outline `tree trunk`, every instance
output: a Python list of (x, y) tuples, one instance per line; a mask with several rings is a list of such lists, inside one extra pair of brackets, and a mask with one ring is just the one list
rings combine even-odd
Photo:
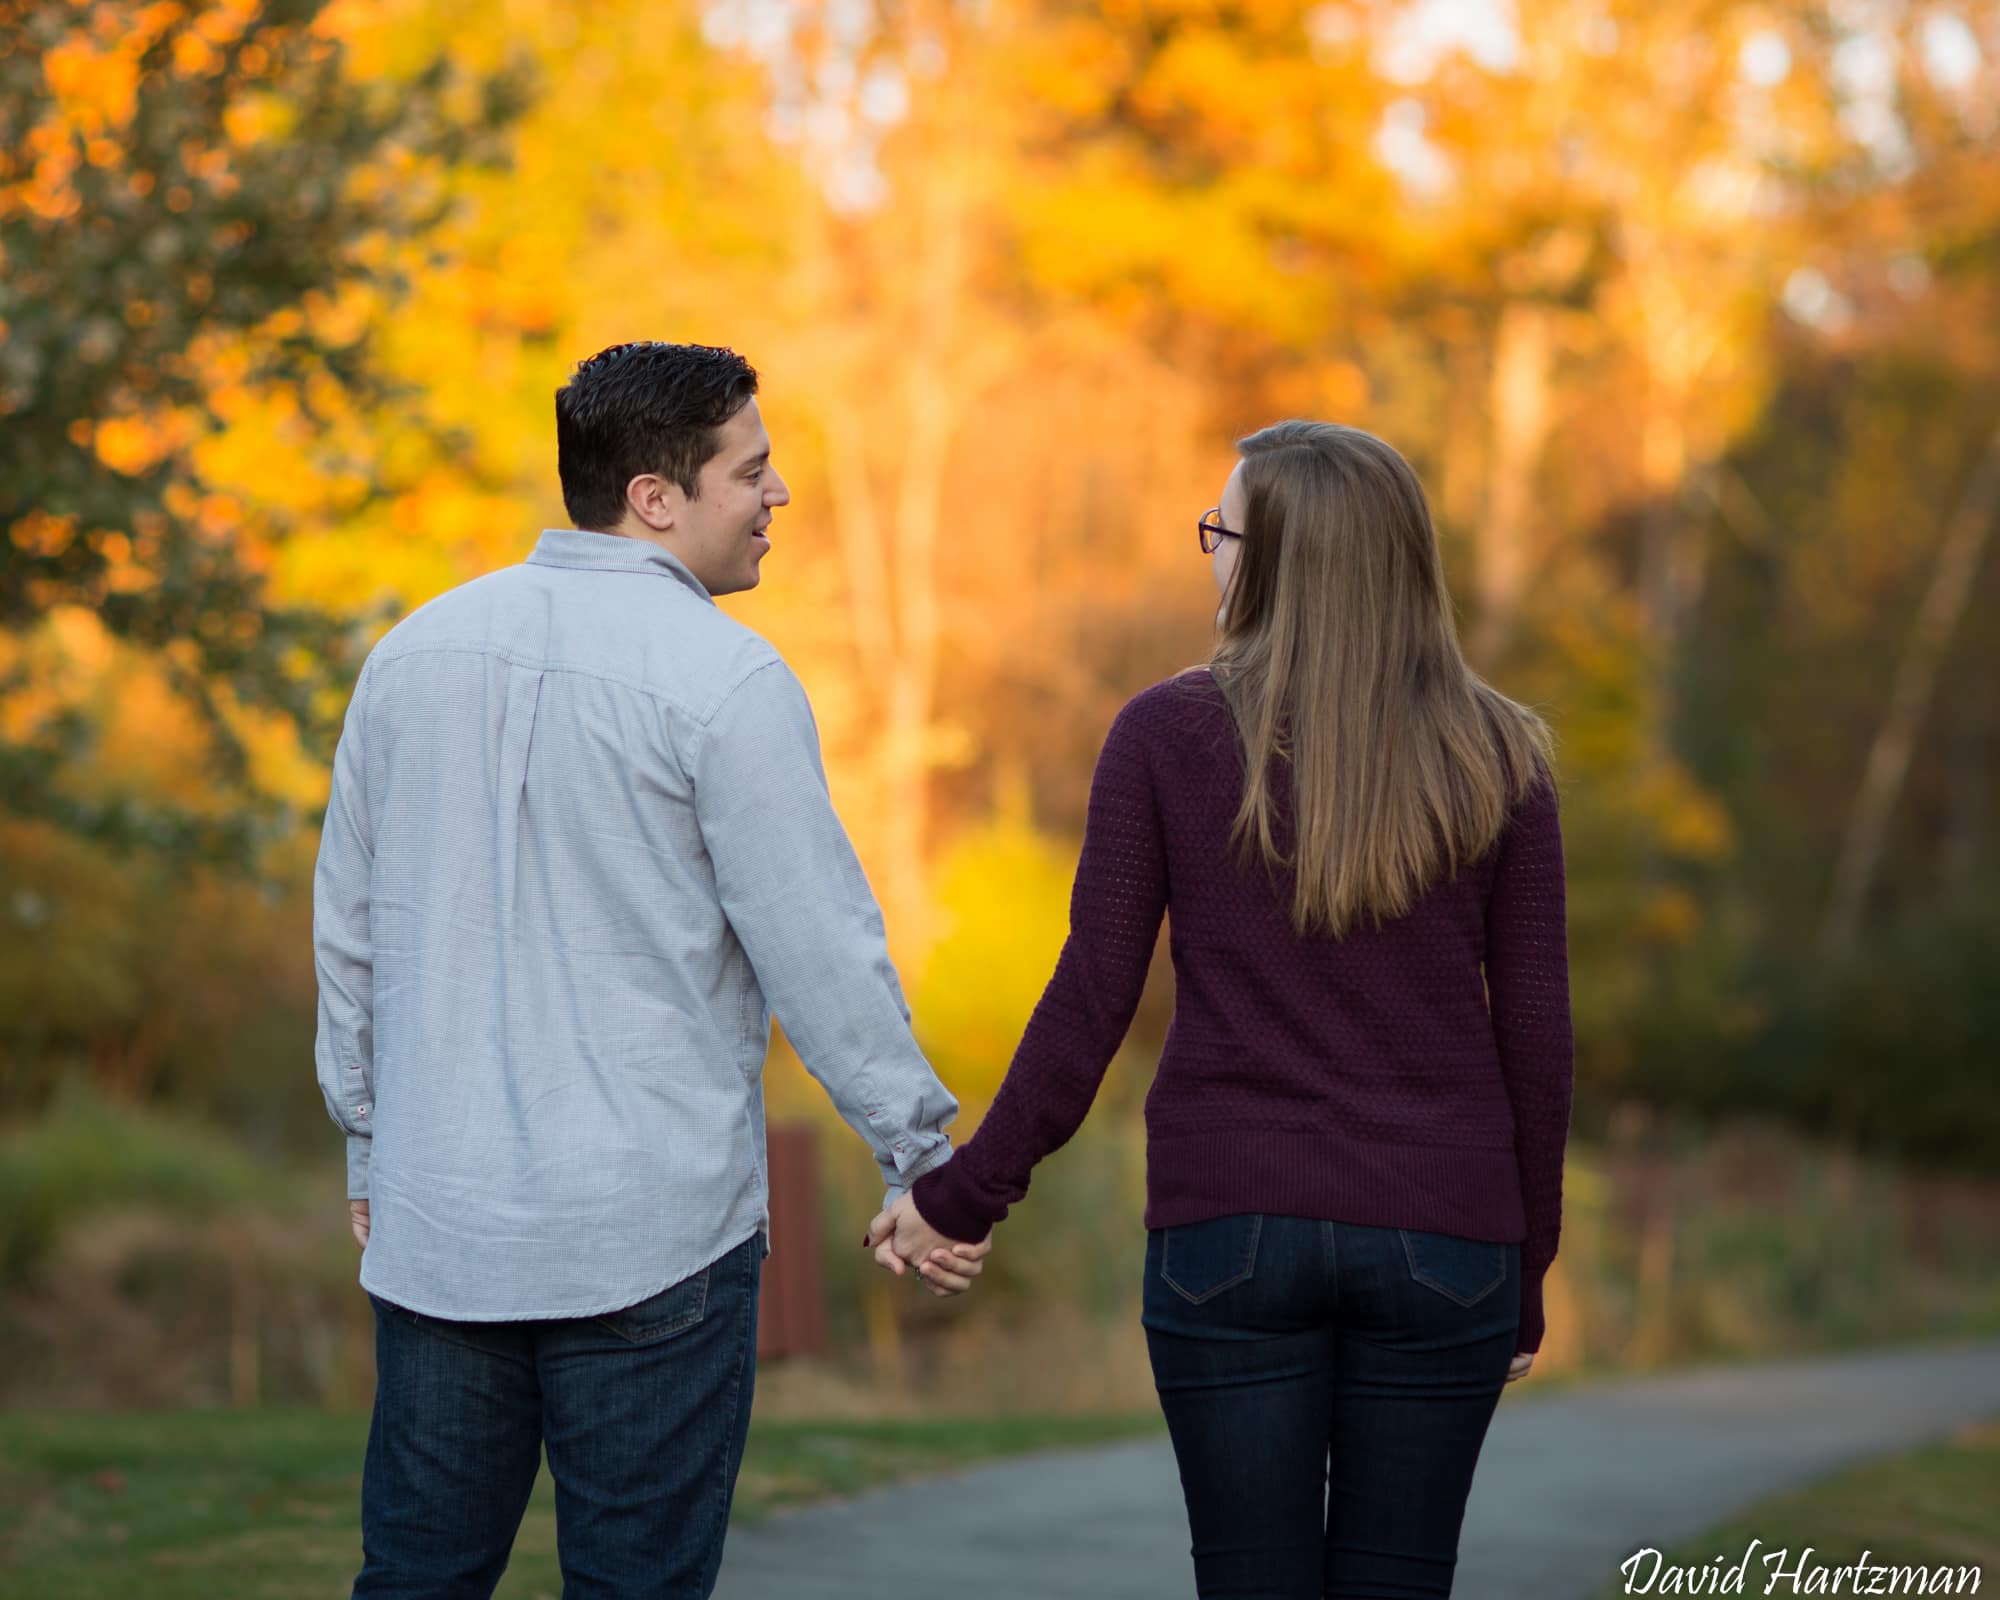
[(1989, 543), (2000, 504), (2000, 428), (1995, 431), (1969, 479), (1945, 531), (1925, 597), (1899, 666), (1888, 706), (1873, 741), (1839, 855), (1820, 939), (1822, 950), (1835, 956), (1852, 948), (1877, 877), (1887, 833), (1934, 690), (1938, 670), (1970, 598), (1979, 563)]
[(1486, 487), (1484, 481), (1488, 406), (1482, 403), (1482, 389), (1487, 382), (1486, 347), (1476, 338), (1455, 338), (1446, 347), (1448, 385), (1444, 413), (1444, 442), (1438, 506), (1444, 526), (1460, 537), (1472, 539), (1480, 523)]
[(1555, 308), (1536, 301), (1514, 300), (1503, 309), (1496, 334), (1490, 392), (1492, 442), (1484, 518), (1479, 526), (1476, 574), (1479, 613), (1470, 643), (1473, 662), (1486, 668), (1496, 660), (1510, 638), (1534, 560), (1534, 482), (1549, 432), (1549, 393), (1554, 351)]
[(950, 164), (933, 167), (924, 198), (924, 254), (917, 266), (914, 327), (921, 332), (904, 353), (904, 404), (898, 447), (901, 463), (892, 520), (894, 647), (889, 656), (880, 757), (885, 828), (884, 896), (892, 933), (907, 959), (919, 964), (929, 945), (926, 863), (940, 621), (938, 557), (946, 463), (962, 399), (951, 358), (959, 333), (966, 241), (965, 192)]
[(866, 679), (868, 666), (882, 649), (893, 647), (895, 637), (891, 621), (889, 565), (887, 547), (864, 452), (863, 431), (854, 408), (832, 395), (820, 419), (825, 444), (832, 516), (842, 558), (848, 598), (857, 674)]

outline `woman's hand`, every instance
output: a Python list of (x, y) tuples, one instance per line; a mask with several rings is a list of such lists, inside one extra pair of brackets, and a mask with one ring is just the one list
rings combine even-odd
[(914, 1271), (934, 1295), (944, 1297), (964, 1292), (983, 1269), (984, 1258), (991, 1250), (991, 1238), (974, 1246), (946, 1239), (924, 1220), (907, 1193), (871, 1222), (864, 1244), (874, 1249), (876, 1262), (900, 1278), (907, 1271)]
[(1512, 1358), (1505, 1381), (1510, 1383), (1527, 1375), (1535, 1359), (1534, 1353), (1518, 1353)]

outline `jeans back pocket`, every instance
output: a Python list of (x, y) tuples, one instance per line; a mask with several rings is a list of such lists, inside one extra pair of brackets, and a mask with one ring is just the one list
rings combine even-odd
[(1463, 1306), (1476, 1305), (1506, 1281), (1508, 1245), (1419, 1230), (1398, 1230), (1413, 1280)]
[(1163, 1231), (1160, 1276), (1187, 1303), (1199, 1304), (1252, 1277), (1263, 1220), (1262, 1214), (1243, 1214), (1172, 1226)]
[(631, 1306), (593, 1318), (597, 1323), (632, 1344), (642, 1344), (671, 1337), (700, 1322), (705, 1314), (711, 1271), (710, 1266), (654, 1295)]

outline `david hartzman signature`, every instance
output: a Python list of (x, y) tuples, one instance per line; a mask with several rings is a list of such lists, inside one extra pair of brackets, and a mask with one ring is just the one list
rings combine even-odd
[[(1864, 1549), (1858, 1561), (1837, 1565), (1813, 1561), (1814, 1547), (1806, 1546), (1795, 1564), (1788, 1565), (1791, 1552), (1785, 1547), (1755, 1556), (1762, 1540), (1754, 1538), (1733, 1567), (1722, 1554), (1703, 1566), (1667, 1564), (1660, 1550), (1646, 1546), (1620, 1564), (1626, 1594), (1696, 1595), (1771, 1594), (1781, 1592), (1803, 1595), (1952, 1595), (1980, 1593), (1981, 1567), (1887, 1565), (1870, 1562), (1872, 1552)], [(1753, 1556), (1766, 1571), (1752, 1572)]]

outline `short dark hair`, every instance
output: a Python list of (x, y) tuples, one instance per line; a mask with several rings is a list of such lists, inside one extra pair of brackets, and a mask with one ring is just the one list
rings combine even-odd
[(700, 470), (719, 448), (716, 432), (756, 394), (759, 378), (747, 361), (727, 348), (642, 341), (611, 346), (583, 361), (555, 397), (559, 476), (564, 504), (575, 528), (607, 532), (623, 518), (626, 487), (635, 476), (653, 472), (674, 481), (691, 499), (698, 497)]

